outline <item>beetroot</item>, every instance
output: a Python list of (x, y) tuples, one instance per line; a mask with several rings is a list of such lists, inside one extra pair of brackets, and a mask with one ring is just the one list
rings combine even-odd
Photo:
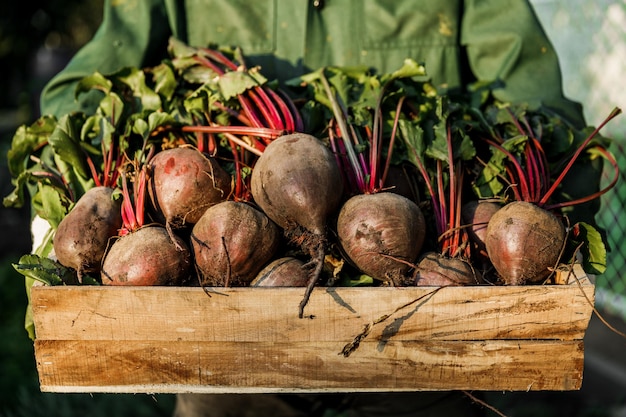
[[(549, 163), (541, 136), (541, 129), (536, 133), (525, 116), (518, 118), (511, 109), (507, 110), (519, 134), (508, 140), (517, 140), (521, 137), (526, 139), (520, 152), (514, 154), (505, 144), (506, 140), (497, 135), (484, 140), (496, 151), (506, 156), (505, 163), (506, 179), (514, 201), (506, 205), (495, 213), (489, 222), (485, 239), (486, 248), (491, 262), (505, 284), (514, 285), (543, 281), (548, 277), (559, 261), (565, 245), (566, 234), (564, 223), (553, 214), (562, 208), (588, 202), (598, 197), (610, 189), (617, 180), (619, 172), (617, 162), (607, 150), (599, 146), (591, 145), (593, 138), (606, 123), (621, 113), (621, 109), (615, 108), (604, 121), (579, 144), (566, 162), (555, 165)], [(600, 155), (604, 155), (611, 162), (616, 174), (613, 181), (607, 187), (588, 196), (555, 203), (550, 200), (562, 184), (578, 157), (590, 146)], [(558, 175), (550, 169), (555, 166), (560, 169)]]
[(351, 197), (341, 208), (337, 223), (337, 233), (341, 247), (349, 259), (359, 270), (375, 279), (396, 285), (403, 285), (408, 281), (407, 273), (421, 250), (425, 237), (425, 220), (421, 209), (412, 201), (398, 194), (392, 193), (380, 192), (373, 194), (361, 194)]
[(504, 282), (509, 285), (520, 285), (530, 282), (537, 282), (546, 278), (557, 264), (563, 247), (566, 234), (563, 223), (554, 214), (532, 203), (521, 201), (514, 201), (504, 206), (494, 214), (489, 222), (485, 239), (486, 249), (494, 267)]
[[(101, 272), (101, 280), (104, 285), (181, 285), (189, 276), (192, 263), (190, 252), (186, 243), (179, 237), (162, 225), (155, 224), (144, 225), (145, 215), (146, 179), (147, 171), (146, 166), (142, 165), (122, 175), (122, 192), (123, 198), (121, 207), (122, 227), (119, 231), (119, 237), (109, 248), (105, 254)], [(127, 176), (134, 176), (132, 193), (129, 189)]]
[(342, 190), (340, 173), (332, 154), (320, 140), (310, 135), (299, 133), (281, 136), (271, 143), (258, 160), (253, 170), (251, 181), (253, 198), (266, 214), (287, 232), (316, 240), (325, 235), (328, 217), (338, 208), (342, 195)]
[(276, 259), (270, 263), (261, 270), (250, 284), (253, 287), (302, 287), (307, 286), (309, 279), (309, 272), (303, 261), (293, 257), (286, 256)]
[(122, 226), (121, 207), (121, 201), (113, 198), (114, 188), (103, 186), (97, 186), (87, 191), (76, 203), (72, 210), (63, 219), (58, 226), (53, 239), (54, 252), (58, 260), (62, 265), (75, 269), (77, 273), (79, 282), (82, 282), (82, 276), (87, 273), (99, 273), (102, 260), (110, 238), (116, 236)]
[(231, 191), (231, 177), (218, 163), (216, 159), (205, 154), (190, 146), (167, 149), (157, 153), (149, 162), (150, 177), (148, 190), (150, 200), (159, 220), (165, 223), (168, 228), (177, 229), (189, 224), (193, 225), (197, 222), (207, 208), (227, 199)]
[(184, 241), (179, 237), (175, 236), (176, 241), (172, 240), (170, 233), (163, 227), (159, 225), (147, 225), (140, 228), (115, 240), (106, 254), (102, 266), (101, 277), (103, 285), (128, 285), (141, 286), (164, 285), (180, 285), (189, 278), (192, 264), (190, 253)]
[(262, 212), (244, 202), (225, 201), (208, 208), (192, 229), (191, 238), (191, 244), (201, 284), (209, 286), (240, 286), (249, 284), (263, 267), (273, 256), (280, 242), (280, 231), (276, 224)]
[(251, 192), (255, 201), (264, 212), (283, 229), (290, 241), (302, 247), (312, 258), (312, 262), (315, 266), (310, 276), (310, 280), (299, 310), (299, 316), (303, 317), (303, 311), (312, 290), (321, 275), (327, 242), (327, 220), (337, 209), (342, 199), (342, 179), (339, 169), (331, 151), (317, 138), (307, 134), (296, 133), (283, 136), (270, 143), (257, 161), (253, 170), (251, 180)]
[(474, 285), (479, 283), (479, 276), (469, 262), (463, 259), (445, 256), (440, 253), (434, 252), (426, 252), (420, 259), (417, 265), (415, 273), (415, 285), (420, 286), (447, 286)]

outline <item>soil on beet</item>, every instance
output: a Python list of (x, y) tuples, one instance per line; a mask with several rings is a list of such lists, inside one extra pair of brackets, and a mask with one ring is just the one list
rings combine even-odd
[(421, 251), (425, 238), (425, 219), (421, 210), (414, 202), (398, 194), (384, 193), (355, 195), (345, 203), (340, 211), (337, 222), (337, 233), (342, 250), (353, 265), (361, 271), (377, 280), (399, 286), (406, 285), (410, 280), (408, 272)]
[(111, 246), (106, 254), (103, 262), (101, 275), (102, 285), (154, 286), (183, 285), (189, 280), (192, 268), (191, 254), (185, 242), (177, 236), (173, 236), (174, 240), (166, 228), (159, 225), (148, 225), (117, 239)]

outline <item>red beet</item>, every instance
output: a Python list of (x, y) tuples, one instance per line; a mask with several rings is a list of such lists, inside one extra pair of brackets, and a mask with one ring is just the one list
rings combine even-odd
[(251, 181), (252, 193), (255, 201), (269, 217), (288, 232), (300, 235), (308, 235), (314, 239), (325, 236), (328, 217), (338, 208), (342, 195), (342, 185), (339, 169), (332, 154), (320, 140), (310, 135), (297, 133), (280, 137), (271, 143), (259, 158), (253, 170)]
[(127, 285), (142, 286), (165, 285), (180, 285), (189, 277), (191, 269), (191, 256), (186, 244), (181, 238), (174, 236), (176, 242), (172, 241), (171, 235), (165, 228), (159, 225), (147, 225), (118, 238), (112, 245), (106, 253), (102, 267), (101, 277), (103, 285)]
[(209, 286), (240, 286), (249, 284), (263, 267), (273, 256), (280, 242), (280, 231), (276, 224), (262, 212), (243, 202), (225, 201), (208, 208), (192, 229), (191, 244), (197, 269), (199, 273), (201, 284)]
[(421, 257), (417, 265), (415, 272), (415, 285), (420, 286), (447, 286), (474, 285), (479, 283), (479, 275), (470, 264), (469, 262), (457, 257), (448, 257), (436, 252), (428, 252)]
[(425, 220), (421, 209), (412, 201), (398, 194), (382, 192), (373, 194), (361, 194), (351, 197), (341, 208), (337, 223), (337, 233), (341, 247), (349, 259), (359, 270), (375, 279), (397, 285), (404, 285), (408, 281), (407, 273), (415, 261), (422, 247), (425, 237)]
[(88, 190), (77, 202), (71, 211), (65, 216), (56, 229), (53, 241), (54, 252), (59, 262), (63, 265), (76, 270), (80, 282), (82, 282), (82, 276), (87, 273), (99, 273), (102, 260), (110, 238), (116, 236), (122, 226), (121, 207), (121, 201), (112, 199), (114, 188), (99, 186)]
[(309, 279), (309, 271), (306, 267), (304, 262), (294, 257), (281, 257), (271, 262), (259, 272), (254, 280), (249, 285), (253, 287), (303, 287), (307, 286)]
[(558, 263), (566, 235), (563, 223), (552, 213), (532, 203), (521, 201), (514, 201), (504, 206), (494, 214), (489, 222), (485, 239), (485, 244), (490, 260), (503, 281), (508, 285), (520, 285), (530, 282), (537, 282), (546, 278)]
[(307, 134), (297, 133), (280, 137), (269, 144), (255, 164), (251, 179), (251, 192), (255, 201), (264, 212), (281, 227), (290, 241), (297, 244), (310, 254), (314, 265), (303, 301), (300, 306), (299, 316), (303, 317), (303, 311), (312, 290), (319, 278), (323, 267), (327, 241), (327, 220), (337, 210), (342, 198), (342, 178), (333, 154), (319, 139)]
[(203, 153), (192, 147), (186, 146), (159, 151), (150, 161), (149, 166), (150, 175), (148, 189), (150, 201), (160, 221), (165, 222), (168, 227), (177, 228), (196, 223), (207, 208), (227, 199), (231, 191), (232, 177), (218, 164), (217, 160)]

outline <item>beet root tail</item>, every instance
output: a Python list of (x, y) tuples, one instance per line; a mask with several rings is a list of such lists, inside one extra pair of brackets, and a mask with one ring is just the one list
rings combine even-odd
[(321, 242), (318, 244), (314, 255), (309, 263), (312, 266), (314, 266), (310, 274), (304, 296), (299, 306), (299, 318), (304, 318), (304, 309), (308, 303), (313, 289), (318, 281), (320, 277), (323, 268), (325, 256), (325, 250), (323, 242)]

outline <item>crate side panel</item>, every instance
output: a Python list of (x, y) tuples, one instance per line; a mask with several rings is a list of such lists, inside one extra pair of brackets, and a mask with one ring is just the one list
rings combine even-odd
[(107, 341), (38, 341), (35, 345), (41, 391), (58, 392), (256, 392), (286, 391), (291, 392), (350, 391), (405, 391), (465, 389), (475, 390), (577, 390), (582, 385), (583, 345), (581, 341), (556, 342), (546, 341), (497, 341), (475, 342), (442, 341), (418, 342), (385, 342), (365, 341), (347, 357), (341, 354), (342, 346), (328, 342), (306, 343), (201, 343), (185, 341), (130, 341), (114, 344)]
[(591, 315), (594, 291), (593, 285), (589, 284), (580, 288), (576, 285), (546, 286), (429, 288), (316, 288), (305, 310), (306, 318), (298, 319), (298, 307), (303, 295), (303, 288), (222, 288), (206, 293), (201, 288), (163, 288), (145, 287), (123, 288), (81, 287), (37, 287), (32, 290), (32, 304), (37, 338), (43, 340), (69, 339), (78, 340), (133, 340), (253, 342), (348, 341), (366, 325), (387, 318), (372, 330), (372, 337), (379, 338), (392, 329), (394, 340), (433, 340), (535, 339), (578, 340), (583, 338)]

